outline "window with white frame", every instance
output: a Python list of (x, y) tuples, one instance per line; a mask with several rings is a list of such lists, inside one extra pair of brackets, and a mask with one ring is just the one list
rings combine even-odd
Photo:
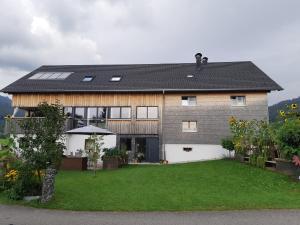
[(183, 121), (182, 124), (182, 132), (197, 132), (197, 121)]
[(109, 118), (112, 119), (130, 119), (131, 117), (131, 107), (111, 107), (109, 111)]
[(137, 119), (157, 119), (158, 117), (158, 107), (154, 106), (143, 106), (141, 107), (137, 107)]
[(182, 96), (181, 98), (182, 106), (196, 106), (196, 96)]
[(246, 104), (246, 97), (244, 96), (233, 96), (229, 97), (231, 98), (231, 105), (234, 106), (245, 106)]

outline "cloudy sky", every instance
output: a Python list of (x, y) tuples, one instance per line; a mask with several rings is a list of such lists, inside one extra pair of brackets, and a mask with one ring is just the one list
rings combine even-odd
[(272, 93), (269, 97), (270, 104), (286, 99), (300, 96), (300, 0), (208, 0), (204, 1), (198, 0), (69, 0), (0, 0), (0, 89), (39, 66), (47, 64), (110, 64), (145, 63), (193, 62), (195, 52), (201, 52), (212, 61), (234, 61), (251, 60), (283, 87), (285, 91)]

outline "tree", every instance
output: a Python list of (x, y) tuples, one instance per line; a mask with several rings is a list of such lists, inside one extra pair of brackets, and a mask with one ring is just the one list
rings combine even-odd
[(92, 163), (93, 164), (94, 176), (96, 175), (97, 163), (100, 157), (101, 149), (102, 151), (102, 146), (104, 145), (103, 140), (103, 136), (94, 134), (95, 135), (91, 135), (87, 140), (88, 145), (86, 146), (85, 153), (86, 153), (88, 158)]
[(58, 102), (50, 105), (45, 102), (42, 103), (37, 106), (37, 114), (41, 117), (27, 118), (20, 122), (20, 126), (24, 132), (24, 136), (18, 139), (20, 146), (20, 153), (25, 163), (29, 163), (38, 173), (39, 180), (41, 181), (41, 171), (45, 169), (45, 179), (43, 180), (42, 201), (43, 202), (49, 201), (52, 197), (53, 194), (56, 170), (59, 167), (65, 147), (64, 142), (64, 132), (65, 118), (62, 107)]

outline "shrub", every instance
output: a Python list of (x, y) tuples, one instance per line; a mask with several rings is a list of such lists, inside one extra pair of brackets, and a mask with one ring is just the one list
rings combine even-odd
[(266, 158), (262, 156), (258, 156), (256, 160), (256, 166), (260, 168), (265, 168), (265, 164)]
[(233, 151), (234, 149), (234, 145), (232, 139), (233, 138), (224, 138), (226, 139), (222, 139), (222, 147), (230, 151)]
[(7, 172), (5, 176), (6, 182), (6, 191), (8, 198), (15, 200), (19, 200), (21, 199), (26, 195), (39, 195), (41, 194), (42, 184), (40, 180), (39, 179), (37, 171), (34, 170), (33, 166), (27, 163), (19, 162), (18, 162), (13, 165), (13, 169), (9, 170), (8, 173)]
[(300, 156), (300, 120), (298, 119), (295, 119), (291, 120), (286, 120), (279, 128), (276, 133), (277, 135), (277, 141), (279, 145), (281, 155), (286, 159), (291, 160), (294, 155)]
[(115, 148), (107, 149), (107, 148), (103, 150), (104, 153), (102, 157), (100, 158), (103, 160), (108, 160), (113, 158), (118, 159), (121, 163), (122, 164), (127, 164), (128, 160), (128, 155), (126, 151), (127, 150), (117, 149), (119, 148)]
[(253, 154), (251, 156), (250, 154), (249, 160), (249, 164), (253, 166), (256, 166), (257, 164), (257, 156)]
[(229, 152), (229, 156), (231, 159), (231, 153), (234, 149), (234, 144), (232, 140), (232, 138), (224, 138), (226, 139), (222, 139), (222, 143), (221, 143), (223, 148), (228, 150)]

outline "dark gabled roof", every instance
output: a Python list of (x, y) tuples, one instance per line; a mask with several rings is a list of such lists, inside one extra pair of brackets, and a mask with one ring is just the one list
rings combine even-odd
[[(282, 90), (281, 87), (250, 61), (243, 62), (227, 62), (209, 63), (201, 66), (199, 70), (194, 63), (156, 64), (109, 65), (73, 65), (51, 66), (42, 66), (1, 90), (7, 93), (21, 93), (70, 92), (139, 92), (172, 91), (263, 91)], [(36, 73), (45, 71), (54, 72), (74, 72), (64, 80), (39, 80), (27, 79)], [(110, 82), (111, 77), (118, 75), (122, 76), (121, 82)], [(82, 79), (88, 75), (95, 76), (91, 82), (82, 82)], [(187, 78), (187, 74), (194, 74), (193, 78)]]

